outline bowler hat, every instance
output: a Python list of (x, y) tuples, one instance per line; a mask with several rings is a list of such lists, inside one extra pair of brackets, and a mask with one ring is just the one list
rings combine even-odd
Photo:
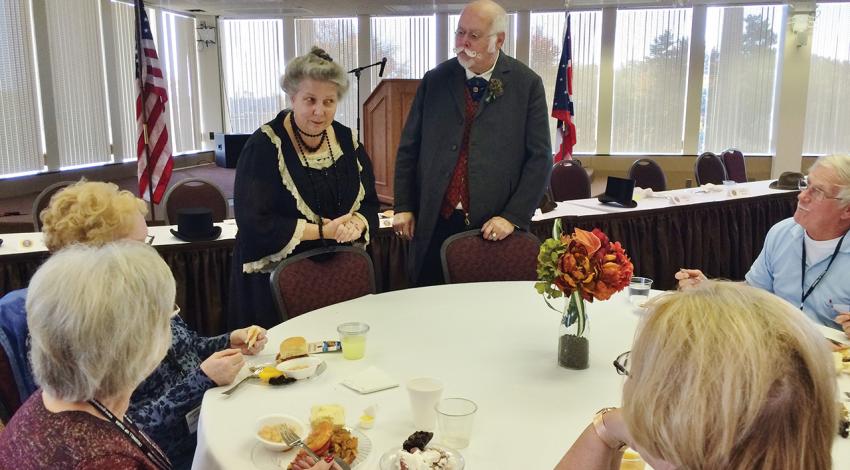
[(598, 199), (601, 203), (617, 205), (628, 208), (634, 208), (638, 204), (633, 200), (634, 180), (608, 176), (605, 193), (599, 196)]
[(803, 179), (803, 174), (798, 172), (784, 172), (780, 174), (779, 179), (769, 184), (769, 188), (773, 189), (790, 190), (797, 190), (799, 181)]
[(187, 242), (204, 241), (209, 241), (217, 239), (220, 235), (222, 230), (221, 227), (213, 226), (212, 214), (212, 210), (208, 208), (184, 208), (177, 211), (178, 226), (177, 229), (171, 229), (171, 233), (176, 237)]

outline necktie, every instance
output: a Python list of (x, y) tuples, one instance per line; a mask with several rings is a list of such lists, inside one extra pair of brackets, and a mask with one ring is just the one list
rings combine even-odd
[(480, 100), (487, 88), (488, 84), (484, 78), (480, 77), (474, 77), (467, 80), (466, 83), (472, 98), (476, 102), (480, 101)]

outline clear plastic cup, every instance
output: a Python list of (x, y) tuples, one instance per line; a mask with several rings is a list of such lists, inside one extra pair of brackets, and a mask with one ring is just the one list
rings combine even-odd
[(342, 323), (337, 327), (342, 348), (343, 356), (345, 359), (356, 360), (363, 358), (365, 354), (366, 344), (366, 337), (370, 328), (368, 324), (357, 322)]
[(648, 300), (653, 280), (649, 278), (641, 277), (632, 277), (629, 286), (629, 300), (634, 308), (643, 308), (644, 303)]
[(456, 449), (461, 449), (467, 447), (470, 442), (473, 424), (474, 416), (477, 410), (477, 406), (473, 401), (463, 398), (446, 398), (437, 403), (436, 407), (440, 441), (447, 446)]

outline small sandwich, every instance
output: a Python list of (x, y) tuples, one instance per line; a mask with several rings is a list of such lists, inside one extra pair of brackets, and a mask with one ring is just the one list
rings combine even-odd
[(251, 349), (254, 345), (261, 330), (261, 328), (255, 325), (253, 325), (248, 328), (247, 333), (247, 340), (246, 342), (248, 349)]
[(277, 363), (279, 363), (289, 359), (308, 356), (307, 343), (305, 337), (291, 337), (281, 341), (279, 352), (276, 359)]

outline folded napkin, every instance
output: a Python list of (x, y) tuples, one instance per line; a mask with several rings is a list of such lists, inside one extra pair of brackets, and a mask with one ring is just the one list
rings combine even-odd
[(399, 383), (377, 367), (372, 366), (342, 381), (341, 384), (362, 394), (366, 394), (392, 388), (399, 386)]

